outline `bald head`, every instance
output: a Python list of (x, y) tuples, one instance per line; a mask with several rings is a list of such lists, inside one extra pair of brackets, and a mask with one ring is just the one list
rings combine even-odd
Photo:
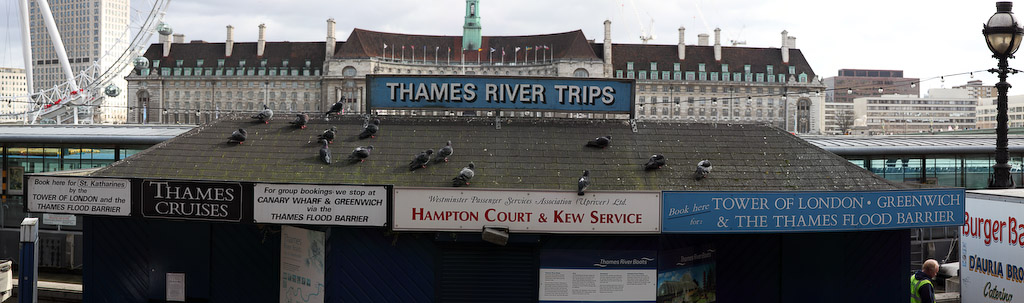
[(938, 272), (939, 265), (937, 261), (933, 259), (927, 259), (922, 265), (922, 271), (931, 278), (935, 278)]

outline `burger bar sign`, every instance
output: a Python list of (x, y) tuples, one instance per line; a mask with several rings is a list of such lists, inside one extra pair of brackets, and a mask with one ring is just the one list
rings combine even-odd
[(144, 217), (159, 218), (193, 219), (236, 222), (240, 222), (243, 189), (241, 183), (225, 182), (202, 182), (171, 180), (142, 180), (142, 213)]

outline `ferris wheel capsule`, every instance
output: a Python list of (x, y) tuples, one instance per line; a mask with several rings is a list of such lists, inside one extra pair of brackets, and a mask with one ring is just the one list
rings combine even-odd
[(115, 85), (111, 84), (106, 87), (104, 91), (107, 96), (110, 97), (115, 97), (119, 95), (121, 91), (121, 89)]
[(167, 24), (168, 23), (160, 22), (157, 27), (157, 31), (159, 34), (167, 36), (168, 35), (172, 35), (173, 31), (172, 27)]
[(140, 56), (135, 58), (133, 62), (135, 69), (141, 70), (149, 67), (149, 61), (146, 57), (142, 56)]

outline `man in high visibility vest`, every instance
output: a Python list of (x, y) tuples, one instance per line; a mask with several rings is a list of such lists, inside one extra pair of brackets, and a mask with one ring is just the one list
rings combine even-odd
[(910, 277), (911, 287), (911, 303), (935, 303), (934, 292), (934, 288), (930, 280), (936, 276), (938, 272), (939, 266), (938, 262), (933, 259), (928, 259), (922, 265), (922, 269)]

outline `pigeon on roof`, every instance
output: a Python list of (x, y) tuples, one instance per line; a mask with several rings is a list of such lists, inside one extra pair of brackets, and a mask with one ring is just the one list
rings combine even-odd
[(452, 179), (452, 185), (455, 187), (469, 186), (469, 181), (475, 176), (474, 168), (475, 170), (475, 164), (471, 162), (465, 167), (464, 167), (456, 177)]
[(331, 128), (327, 130), (325, 130), (322, 134), (318, 135), (318, 139), (322, 139), (326, 140), (330, 143), (332, 143), (335, 138), (336, 131), (336, 127), (335, 126), (331, 126)]
[(666, 165), (666, 160), (664, 156), (659, 154), (655, 154), (650, 157), (648, 162), (644, 165), (644, 169), (648, 171), (658, 169), (665, 165)]
[(228, 140), (228, 143), (235, 143), (242, 144), (246, 139), (247, 133), (244, 129), (240, 128), (238, 130), (234, 131), (231, 135)]
[(589, 176), (589, 170), (584, 170), (582, 177), (578, 180), (578, 188), (577, 195), (581, 196), (585, 194), (585, 192), (591, 184)]
[(329, 148), (327, 140), (322, 139), (318, 141), (321, 143), (321, 147), (319, 151), (319, 159), (328, 165), (331, 164), (331, 157)]
[(265, 104), (262, 106), (265, 108), (255, 115), (252, 116), (253, 119), (256, 119), (268, 124), (270, 120), (273, 116), (274, 114), (272, 110)]
[(339, 101), (333, 104), (329, 110), (325, 113), (325, 117), (329, 117), (332, 114), (339, 114), (343, 111), (344, 105), (344, 104), (340, 99)]
[(453, 149), (451, 145), (451, 141), (449, 140), (444, 147), (440, 148), (435, 156), (435, 162), (439, 163), (440, 161), (448, 162), (448, 157), (452, 155), (453, 153)]
[(363, 131), (358, 135), (358, 138), (361, 139), (374, 138), (376, 133), (379, 129), (380, 119), (374, 119), (373, 121), (365, 126)]
[(587, 147), (604, 148), (608, 147), (610, 144), (611, 136), (609, 135), (610, 136), (599, 137), (593, 140), (588, 141), (586, 145)]
[(367, 158), (369, 157), (370, 153), (374, 148), (371, 144), (370, 146), (360, 146), (354, 149), (347, 160), (351, 163), (359, 162), (363, 162)]
[(707, 177), (707, 176), (712, 169), (712, 163), (708, 160), (703, 160), (698, 163), (697, 168), (694, 174), (694, 180), (700, 180)]
[(413, 171), (420, 168), (426, 168), (426, 164), (429, 162), (430, 156), (434, 153), (432, 149), (428, 149), (428, 150), (418, 153), (414, 159), (409, 163), (409, 167), (410, 171)]
[(304, 113), (299, 113), (301, 114), (296, 114), (296, 119), (288, 123), (295, 125), (301, 129), (305, 129), (308, 121), (308, 115)]

